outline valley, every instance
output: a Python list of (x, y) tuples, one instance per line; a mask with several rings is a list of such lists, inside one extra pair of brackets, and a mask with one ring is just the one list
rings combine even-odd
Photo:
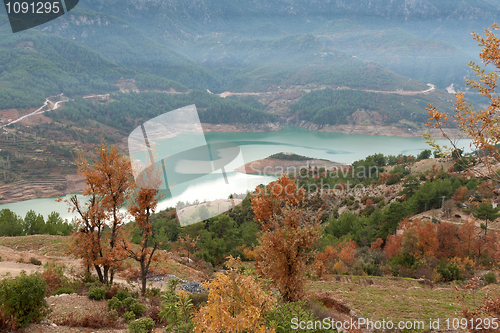
[[(471, 327), (477, 321), (493, 323), (500, 317), (500, 165), (496, 74), (483, 73), (500, 68), (498, 28), (500, 0), (273, 0), (63, 0), (76, 6), (69, 12), (34, 28), (12, 34), (12, 19), (0, 5), (0, 331), (45, 332), (158, 333), (225, 332), (320, 333), (333, 330), (314, 327), (325, 320), (340, 323), (359, 320), (403, 322), (417, 327), (349, 329), (349, 333), (494, 333), (499, 329)], [(294, 329), (294, 319), (308, 325)]]

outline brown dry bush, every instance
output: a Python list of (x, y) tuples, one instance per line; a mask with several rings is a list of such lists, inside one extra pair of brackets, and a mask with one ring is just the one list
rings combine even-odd
[(76, 316), (74, 312), (69, 312), (60, 319), (54, 322), (57, 326), (78, 327), (84, 327), (96, 329), (103, 328), (113, 328), (116, 326), (116, 322), (105, 312), (98, 312), (88, 313), (83, 316)]
[(149, 306), (145, 317), (148, 317), (152, 319), (157, 324), (161, 323), (163, 321), (159, 314), (161, 309), (161, 306), (158, 304), (153, 305)]
[(2, 310), (2, 307), (0, 307), (0, 331), (6, 330), (9, 331), (14, 331), (17, 327), (17, 322), (12, 318), (5, 313), (6, 312)]
[(107, 290), (105, 295), (105, 299), (112, 299), (117, 293), (119, 289), (119, 287), (118, 285), (114, 285), (109, 289)]
[(41, 275), (45, 280), (47, 284), (47, 295), (50, 295), (55, 291), (62, 287), (62, 281), (61, 276), (54, 270), (50, 269), (41, 273)]

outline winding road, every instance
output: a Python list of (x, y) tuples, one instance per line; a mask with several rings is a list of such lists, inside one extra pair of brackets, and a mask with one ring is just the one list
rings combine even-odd
[[(0, 126), (0, 128), (3, 128), (9, 125), (14, 124), (33, 115), (42, 114), (47, 111), (57, 110), (60, 107), (61, 103), (66, 103), (64, 102), (72, 101), (72, 99), (67, 99), (62, 95), (64, 94), (61, 94), (57, 96), (51, 96), (47, 98), (43, 106), (36, 110), (15, 120), (11, 121), (4, 125)], [(96, 98), (101, 97), (109, 97), (109, 94), (106, 94), (102, 95), (91, 95), (83, 96), (84, 99)], [(63, 99), (54, 103), (49, 99), (54, 97), (59, 97)], [(49, 104), (50, 108), (46, 110), (44, 110)]]
[[(33, 115), (42, 114), (47, 111), (56, 110), (60, 107), (61, 103), (71, 101), (71, 99), (64, 99), (63, 94), (56, 96), (51, 96), (47, 98), (43, 106), (29, 114), (23, 116), (15, 120), (11, 121), (6, 124), (0, 126), (0, 128), (4, 128), (9, 125), (14, 124)], [(429, 83), (430, 84), (426, 84), (431, 88), (425, 90), (419, 91), (405, 91), (400, 89), (395, 91), (367, 90), (362, 91), (386, 94), (413, 95), (423, 94), (427, 94), (432, 92), (436, 89), (434, 85)], [(242, 92), (240, 93), (227, 91), (217, 95), (223, 98), (234, 95), (269, 95), (277, 92), (276, 91), (270, 92)], [(109, 98), (110, 94), (106, 94), (102, 95), (91, 95), (83, 96), (84, 100), (85, 99), (104, 97)], [(333, 88), (335, 87), (329, 86), (322, 86), (312, 89), (302, 89), (303, 91), (308, 92), (312, 90), (320, 90), (328, 88)], [(55, 97), (59, 97), (63, 99), (54, 103), (49, 99)], [(299, 90), (293, 89), (281, 89), (280, 92), (298, 91)], [(51, 108), (47, 110), (44, 110), (49, 104)], [(350, 89), (352, 88), (346, 87), (342, 87), (342, 89)], [(338, 87), (335, 89), (340, 89)], [(210, 91), (207, 92), (211, 93)]]

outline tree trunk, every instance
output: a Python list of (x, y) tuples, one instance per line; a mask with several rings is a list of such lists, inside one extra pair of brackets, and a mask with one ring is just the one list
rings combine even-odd
[(145, 266), (145, 258), (140, 258), (142, 259), (140, 263), (141, 265), (141, 281), (142, 283), (141, 294), (144, 296), (146, 292), (147, 276), (147, 270)]
[(100, 282), (103, 283), (104, 283), (104, 278), (102, 273), (101, 268), (100, 266), (94, 264), (94, 267), (96, 271)]
[(109, 284), (109, 274), (108, 276), (109, 270), (109, 266), (105, 265), (103, 271), (104, 269), (104, 279), (103, 283), (107, 285)]

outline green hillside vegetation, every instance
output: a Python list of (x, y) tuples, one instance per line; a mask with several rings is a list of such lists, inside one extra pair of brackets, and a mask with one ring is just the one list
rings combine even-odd
[[(44, 26), (43, 31), (63, 36), (81, 45), (88, 46), (106, 59), (119, 65), (151, 73), (158, 76), (178, 82), (188, 87), (202, 90), (209, 89), (217, 93), (221, 88), (220, 80), (208, 70), (181, 54), (172, 49), (171, 45), (165, 45), (153, 40), (149, 34), (143, 32), (131, 23), (106, 14), (78, 7), (71, 11), (71, 17), (64, 16), (60, 18), (61, 21), (49, 23), (48, 27)], [(150, 85), (141, 87), (148, 89)]]
[(283, 160), (298, 161), (304, 161), (311, 160), (312, 158), (296, 154), (292, 153), (285, 153), (281, 152), (283, 153), (278, 153), (270, 155), (268, 158), (273, 159)]
[(2, 37), (0, 44), (0, 103), (0, 109), (13, 108), (39, 107), (44, 101), (46, 97), (62, 93), (69, 96), (108, 92), (119, 89), (113, 85), (122, 77), (127, 77), (133, 75), (132, 71), (123, 69), (105, 60), (101, 56), (89, 49), (78, 45), (64, 38), (31, 32)]
[(38, 214), (38, 215), (32, 210), (28, 211), (24, 218), (17, 215), (8, 209), (2, 209), (0, 212), (0, 237), (13, 236), (19, 236), (40, 234), (59, 235), (67, 236), (76, 229), (76, 225), (63, 220), (58, 212), (53, 212), (48, 216), (46, 222), (42, 215)]
[(405, 119), (417, 123), (423, 123), (429, 118), (425, 109), (429, 103), (439, 104), (441, 110), (452, 113), (453, 109), (453, 104), (444, 98), (450, 98), (443, 93), (434, 92), (428, 95), (405, 96), (394, 94), (384, 94), (351, 89), (325, 89), (313, 91), (305, 95), (295, 104), (291, 108), (291, 114), (296, 114), (300, 120), (304, 120), (318, 124), (328, 124), (333, 125), (346, 124), (352, 121), (352, 114), (357, 111), (374, 111), (379, 113), (383, 117), (382, 124), (393, 124)]
[(90, 101), (79, 98), (65, 104), (64, 109), (52, 111), (47, 114), (55, 120), (64, 119), (77, 123), (82, 126), (86, 125), (89, 119), (118, 129), (127, 135), (130, 131), (144, 122), (169, 111), (189, 105), (195, 104), (199, 114), (201, 122), (220, 124), (238, 124), (264, 123), (276, 121), (277, 117), (234, 100), (222, 98), (216, 95), (194, 90), (187, 94), (170, 94), (155, 92), (131, 93), (120, 93), (112, 95), (112, 101), (96, 104)]

